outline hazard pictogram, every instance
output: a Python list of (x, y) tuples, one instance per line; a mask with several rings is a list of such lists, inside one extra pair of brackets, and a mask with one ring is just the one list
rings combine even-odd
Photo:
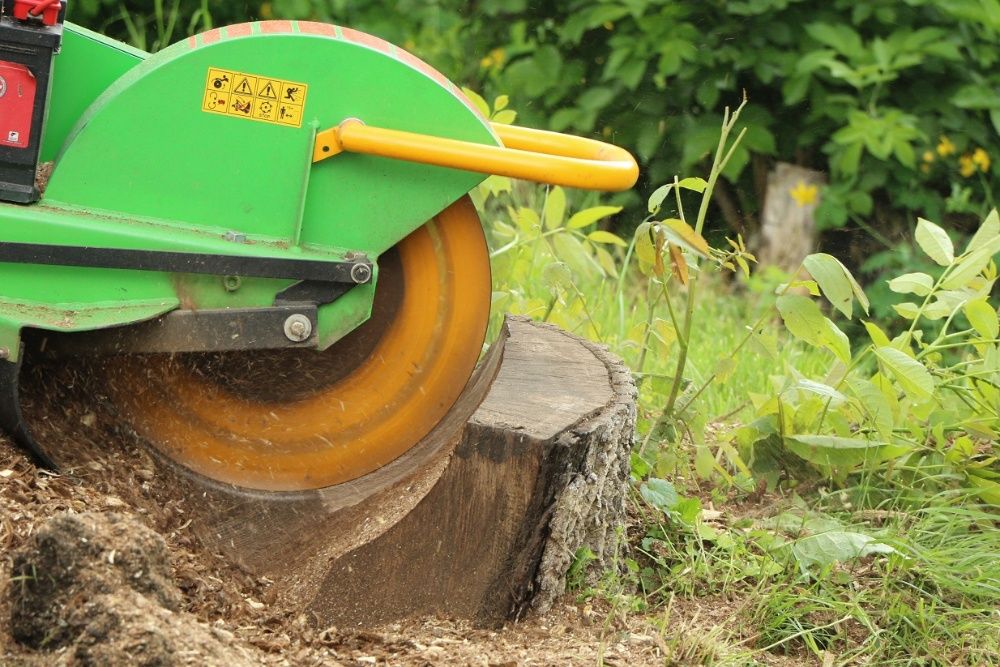
[(203, 93), (202, 111), (233, 117), (238, 117), (291, 127), (301, 128), (308, 89), (307, 84), (217, 68), (210, 68)]
[(261, 79), (258, 88), (257, 95), (258, 97), (272, 100), (277, 100), (280, 89), (280, 82), (265, 79)]
[(254, 87), (249, 77), (245, 76), (241, 76), (239, 79), (234, 91), (239, 94), (252, 96), (254, 93)]

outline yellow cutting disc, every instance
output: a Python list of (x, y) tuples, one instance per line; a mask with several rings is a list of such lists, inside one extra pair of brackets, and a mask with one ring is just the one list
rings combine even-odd
[(298, 350), (136, 356), (119, 358), (108, 389), (122, 416), (142, 439), (176, 462), (208, 478), (250, 489), (288, 491), (320, 488), (355, 479), (391, 462), (428, 434), (454, 404), (473, 371), (482, 347), (489, 314), (491, 287), (488, 254), (479, 217), (466, 196), (399, 243), (379, 260), (380, 276), (371, 320), (326, 351)]

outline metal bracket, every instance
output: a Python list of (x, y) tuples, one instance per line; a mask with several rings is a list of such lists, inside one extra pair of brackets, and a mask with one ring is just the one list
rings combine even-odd
[(176, 310), (154, 320), (137, 324), (89, 332), (69, 333), (44, 332), (46, 350), (57, 354), (62, 353), (106, 355), (134, 353), (172, 353), (317, 347), (317, 309), (315, 304), (298, 304), (261, 308), (202, 310)]
[(310, 280), (363, 285), (371, 280), (373, 268), (369, 261), (335, 261), (160, 251), (6, 242), (0, 242), (0, 262), (168, 272), (206, 274), (210, 275)]

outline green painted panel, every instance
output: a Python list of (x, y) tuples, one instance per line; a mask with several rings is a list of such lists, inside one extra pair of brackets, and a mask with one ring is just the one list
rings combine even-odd
[(64, 25), (64, 33), (62, 49), (54, 61), (49, 105), (43, 138), (41, 161), (50, 161), (55, 159), (71, 131), (85, 111), (115, 80), (143, 60), (149, 54), (68, 22)]
[[(0, 241), (336, 260), (347, 250), (360, 250), (375, 258), (481, 181), (481, 175), (364, 156), (342, 155), (311, 165), (314, 132), (353, 117), (380, 126), (490, 144), (497, 143), (487, 124), (467, 107), (448, 84), (398, 59), (393, 46), (365, 45), (330, 36), (300, 33), (293, 21), (293, 32), (261, 34), (261, 25), (253, 24), (249, 35), (228, 37), (223, 28), (149, 56), (74, 27), (68, 28), (65, 46), (57, 65), (46, 142), (47, 157), (55, 156), (65, 135), (43, 203), (28, 207), (0, 204)], [(248, 280), (237, 291), (227, 291), (218, 277), (128, 271), (0, 264), (0, 330), (11, 332), (25, 326), (74, 330), (122, 324), (156, 316), (178, 306), (241, 307), (268, 305), (288, 281)], [(209, 67), (304, 83), (309, 87), (303, 124), (296, 128), (209, 113), (202, 110)], [(325, 347), (368, 318), (374, 286), (360, 286), (320, 311), (320, 337)], [(225, 239), (229, 230), (247, 234), (244, 244)]]
[[(341, 155), (310, 168), (314, 129), (332, 126), (351, 116), (372, 124), (485, 143), (496, 143), (490, 131), (452, 92), (426, 74), (388, 54), (354, 43), (318, 35), (290, 33), (224, 39), (192, 49), (188, 41), (153, 55), (119, 79), (88, 112), (58, 162), (46, 196), (52, 201), (191, 225), (230, 229), (292, 242), (301, 219), (303, 242), (309, 245), (364, 250), (375, 257), (483, 180), (481, 175), (378, 158)], [(305, 83), (309, 86), (303, 126), (296, 128), (203, 112), (202, 107), (209, 67)]]

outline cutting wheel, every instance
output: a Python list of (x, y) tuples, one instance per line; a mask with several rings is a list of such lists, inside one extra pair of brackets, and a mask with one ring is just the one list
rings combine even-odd
[(396, 459), (428, 434), (454, 404), (475, 368), (487, 327), (491, 291), (489, 259), (480, 220), (468, 197), (463, 197), (395, 246), (379, 260), (380, 276), (371, 320), (327, 350), (122, 356), (108, 364), (108, 391), (124, 419), (141, 438), (170, 459), (199, 474), (224, 483), (257, 490), (292, 491), (321, 488), (358, 478)]

